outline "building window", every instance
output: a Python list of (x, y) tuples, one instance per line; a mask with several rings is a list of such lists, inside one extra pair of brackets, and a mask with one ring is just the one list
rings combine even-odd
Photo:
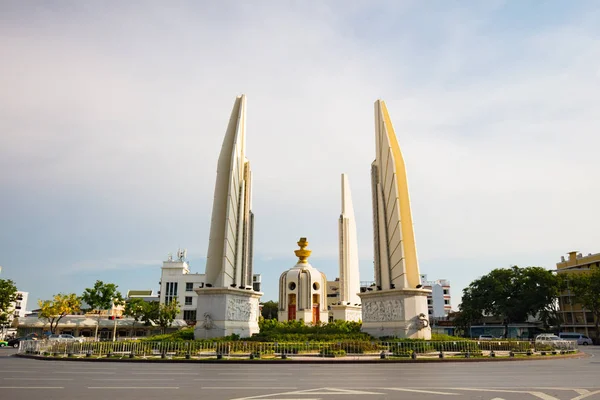
[(170, 304), (173, 300), (177, 298), (177, 294), (178, 284), (177, 282), (166, 282), (165, 305), (166, 304)]
[(193, 291), (193, 282), (186, 282), (186, 292), (190, 292)]
[(185, 299), (185, 305), (187, 306), (192, 305), (192, 297), (190, 296), (186, 296)]
[(339, 295), (338, 293), (335, 293), (331, 294), (327, 294), (327, 297), (330, 298), (334, 297), (338, 297)]
[(444, 295), (448, 295), (449, 294), (449, 290), (447, 289), (443, 289), (443, 293)]
[(430, 299), (428, 299), (427, 302), (428, 305), (432, 305), (432, 300)]
[(183, 315), (183, 319), (186, 321), (196, 321), (196, 310), (184, 310)]
[(446, 299), (445, 298), (444, 303), (445, 305), (449, 305), (450, 304), (450, 300)]

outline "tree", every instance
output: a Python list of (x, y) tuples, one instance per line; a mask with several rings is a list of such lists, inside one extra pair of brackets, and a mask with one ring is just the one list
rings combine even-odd
[(160, 303), (158, 302), (147, 302), (144, 304), (144, 308), (145, 313), (141, 318), (145, 326), (149, 326), (154, 323), (159, 319)]
[(529, 316), (536, 316), (541, 312), (550, 308), (557, 300), (560, 290), (559, 279), (548, 270), (541, 267), (533, 267), (521, 268), (514, 266), (506, 269), (496, 269), (476, 280), (463, 290), (463, 300), (459, 308), (464, 314), (462, 323), (465, 324), (484, 315), (496, 316), (502, 318), (505, 329), (505, 337), (508, 337), (508, 324), (518, 322), (525, 322)]
[(461, 332), (463, 336), (470, 337), (471, 335), (471, 327), (473, 323), (479, 321), (483, 318), (482, 311), (478, 307), (473, 304), (472, 293), (465, 290), (463, 293), (462, 301), (459, 307), (460, 311), (456, 314), (458, 314), (454, 320), (455, 327)]
[(262, 307), (261, 314), (264, 319), (278, 319), (278, 302), (272, 301), (268, 301), (264, 303), (263, 302)]
[(156, 317), (155, 321), (162, 329), (163, 335), (166, 331), (166, 329), (170, 327), (178, 314), (180, 313), (180, 308), (177, 299), (175, 299), (168, 304), (160, 304), (158, 308), (157, 319)]
[(40, 308), (39, 317), (41, 319), (45, 319), (50, 325), (50, 331), (54, 334), (56, 330), (57, 326), (61, 319), (70, 314), (74, 314), (80, 311), (81, 300), (74, 292), (69, 294), (58, 294), (54, 295), (52, 300), (39, 300), (38, 304)]
[(95, 330), (95, 340), (97, 340), (98, 336), (99, 323), (101, 315), (101, 310), (108, 310), (114, 306), (122, 305), (124, 302), (121, 293), (117, 290), (118, 286), (112, 283), (104, 283), (103, 281), (97, 280), (93, 288), (86, 288), (81, 297), (83, 301), (89, 305), (91, 309), (98, 313), (96, 329)]
[(596, 340), (600, 338), (600, 268), (592, 268), (589, 273), (573, 274), (569, 275), (570, 284), (570, 288), (573, 294), (574, 300), (587, 310), (589, 310), (595, 316), (595, 322)]
[(132, 337), (135, 333), (135, 324), (138, 322), (143, 321), (148, 324), (152, 321), (158, 318), (158, 311), (157, 302), (148, 302), (140, 298), (133, 298), (125, 303), (125, 307), (124, 312), (125, 315), (133, 318), (132, 331)]
[[(10, 321), (10, 315), (14, 312), (13, 307), (15, 302), (17, 298), (17, 288), (15, 284), (12, 280), (8, 280), (0, 279), (0, 329), (7, 325)], [(3, 328), (0, 332), (2, 333)]]
[(549, 330), (554, 329), (558, 332), (562, 331), (561, 327), (563, 322), (563, 318), (558, 300), (562, 292), (567, 289), (566, 280), (564, 275), (556, 275), (556, 284), (552, 287), (555, 291), (554, 295), (555, 299), (547, 307), (540, 311), (539, 318), (542, 322), (545, 330)]

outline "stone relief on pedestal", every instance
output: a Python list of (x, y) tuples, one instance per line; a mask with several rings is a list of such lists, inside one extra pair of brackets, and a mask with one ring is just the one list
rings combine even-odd
[(347, 319), (350, 320), (356, 321), (361, 320), (362, 316), (362, 312), (358, 310), (359, 311), (348, 311), (347, 314)]
[(254, 310), (253, 304), (246, 299), (229, 298), (227, 306), (227, 320), (236, 321), (252, 321), (253, 314), (257, 311)]
[(378, 300), (363, 302), (362, 306), (363, 310), (362, 313), (364, 322), (382, 322), (403, 320), (403, 306), (401, 301), (396, 299), (392, 299), (388, 300)]

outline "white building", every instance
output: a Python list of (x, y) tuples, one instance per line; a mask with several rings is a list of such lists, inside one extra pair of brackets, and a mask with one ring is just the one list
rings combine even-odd
[(431, 290), (431, 294), (427, 296), (428, 313), (430, 317), (436, 318), (447, 317), (449, 312), (451, 311), (451, 304), (450, 281), (443, 279), (428, 282), (426, 274), (421, 274), (421, 283), (424, 289)]
[[(177, 259), (173, 259), (172, 255), (169, 255), (168, 259), (164, 261), (161, 270), (160, 289), (158, 293), (158, 297), (160, 304), (167, 304), (177, 298), (181, 311), (175, 319), (183, 319), (193, 326), (197, 319), (198, 296), (194, 289), (205, 288), (206, 274), (192, 273), (186, 259), (186, 250), (179, 249), (177, 255)], [(261, 274), (254, 274), (252, 278), (253, 282), (254, 290), (260, 290), (261, 278)]]
[(170, 254), (166, 262), (164, 261), (161, 271), (161, 275), (159, 297), (160, 304), (169, 304), (176, 298), (180, 306), (181, 311), (175, 319), (183, 319), (192, 325), (196, 322), (197, 299), (198, 297), (194, 289), (205, 287), (205, 274), (191, 273), (189, 265), (185, 259), (187, 251), (179, 249), (175, 261)]
[(27, 314), (26, 308), (27, 306), (28, 296), (28, 292), (17, 291), (17, 297), (14, 303), (13, 302), (14, 313), (13, 311), (13, 316), (17, 318), (21, 317), (25, 317)]
[(16, 332), (13, 326), (16, 323), (15, 318), (20, 319), (24, 318), (28, 313), (26, 310), (28, 298), (28, 292), (17, 291), (15, 301), (10, 304), (8, 310), (8, 324), (4, 325), (0, 325), (0, 339), (1, 339), (11, 334)]

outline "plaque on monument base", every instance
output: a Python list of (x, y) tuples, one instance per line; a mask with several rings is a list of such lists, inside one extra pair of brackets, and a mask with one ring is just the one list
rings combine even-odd
[(352, 321), (359, 322), (362, 318), (361, 306), (347, 305), (332, 305), (330, 307), (332, 314), (333, 320)]
[(390, 289), (364, 292), (359, 294), (362, 302), (362, 326), (361, 331), (376, 337), (395, 337), (400, 338), (423, 339), (427, 340), (431, 339), (431, 331), (428, 318), (427, 295), (431, 293), (428, 289)]
[(222, 337), (236, 334), (242, 337), (249, 337), (259, 332), (258, 322), (259, 314), (259, 300), (263, 293), (235, 288), (200, 288), (195, 290), (198, 296), (197, 307), (197, 320), (194, 331), (194, 339), (204, 339)]

